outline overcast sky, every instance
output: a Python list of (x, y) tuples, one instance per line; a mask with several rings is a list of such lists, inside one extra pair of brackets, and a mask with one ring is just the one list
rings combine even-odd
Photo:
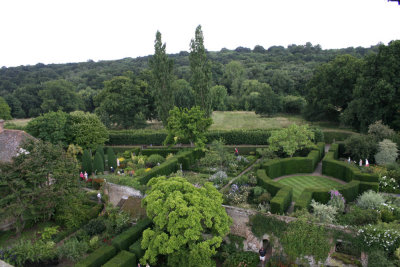
[(108, 0), (0, 0), (0, 66), (34, 65), (38, 63), (59, 63), (106, 60), (152, 55), (156, 30), (161, 31), (163, 40), (167, 45), (167, 53), (177, 53), (181, 51), (189, 51), (190, 40), (194, 37), (195, 28), (201, 23), (204, 35), (206, 50), (218, 51), (222, 48), (234, 49), (239, 46), (252, 48), (256, 45), (261, 45), (265, 48), (275, 45), (287, 46), (291, 44), (301, 45), (310, 42), (314, 45), (319, 44), (325, 49), (363, 46), (369, 47), (380, 42), (386, 44), (392, 40), (400, 39), (400, 7), (397, 2), (389, 2), (385, 0), (338, 0), (334, 1), (318, 0), (215, 0), (211, 1), (207, 0)]

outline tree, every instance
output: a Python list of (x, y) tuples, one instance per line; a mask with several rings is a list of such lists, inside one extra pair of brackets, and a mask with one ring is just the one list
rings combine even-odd
[(290, 157), (292, 157), (296, 151), (300, 150), (304, 148), (311, 147), (315, 144), (313, 144), (314, 136), (314, 132), (310, 129), (309, 129), (308, 125), (303, 125), (299, 126), (295, 124), (289, 125), (289, 127), (278, 130), (272, 132), (268, 140), (269, 145), (269, 149), (274, 152), (282, 151)]
[(62, 111), (55, 112), (51, 111), (29, 121), (26, 128), (27, 132), (36, 137), (44, 141), (50, 142), (53, 144), (61, 143), (63, 146), (67, 146), (67, 138), (65, 130), (66, 123), (68, 118), (68, 114)]
[(9, 120), (13, 119), (12, 118), (11, 115), (11, 110), (9, 106), (3, 97), (0, 97), (0, 119)]
[(225, 67), (223, 78), (224, 82), (224, 84), (230, 93), (235, 96), (240, 96), (243, 94), (242, 89), (242, 84), (243, 82), (246, 78), (246, 73), (244, 68), (242, 64), (238, 61), (230, 61)]
[(155, 43), (154, 48), (155, 48), (155, 52), (152, 58), (150, 59), (149, 64), (152, 71), (152, 88), (156, 106), (157, 112), (159, 118), (163, 123), (165, 127), (167, 123), (167, 119), (169, 115), (169, 111), (173, 108), (174, 104), (173, 99), (172, 85), (171, 84), (173, 80), (173, 61), (169, 59), (166, 53), (166, 43), (162, 44), (161, 33), (157, 30)]
[(107, 150), (107, 161), (109, 169), (111, 167), (115, 168), (114, 169), (114, 171), (117, 167), (117, 159), (113, 150), (111, 147), (108, 147)]
[(82, 156), (82, 171), (89, 173), (87, 174), (90, 175), (91, 175), (93, 171), (92, 157), (91, 152), (87, 149), (85, 149)]
[(383, 124), (381, 120), (375, 122), (374, 123), (369, 125), (368, 130), (368, 134), (373, 136), (377, 141), (381, 141), (384, 139), (389, 139), (394, 136), (395, 132), (395, 131), (388, 126)]
[(183, 79), (178, 79), (180, 80), (176, 80), (172, 83), (174, 98), (174, 105), (180, 108), (186, 108), (191, 109), (194, 105), (195, 99), (194, 92), (190, 85), (187, 81)]
[(96, 151), (93, 163), (93, 169), (95, 173), (103, 173), (104, 171), (104, 162), (101, 153), (98, 151)]
[(212, 101), (212, 110), (215, 110), (222, 111), (226, 110), (225, 102), (228, 95), (227, 93), (227, 89), (223, 86), (221, 85), (217, 85), (210, 88), (210, 93)]
[(30, 141), (23, 145), (20, 155), (14, 158), (14, 163), (0, 163), (0, 183), (5, 187), (8, 192), (0, 203), (0, 207), (5, 217), (10, 216), (16, 219), (16, 230), (19, 234), (23, 229), (26, 223), (30, 221), (49, 220), (54, 213), (55, 209), (58, 204), (63, 202), (64, 198), (75, 193), (78, 187), (77, 182), (77, 177), (78, 169), (73, 159), (67, 155), (61, 146), (41, 141)]
[(147, 87), (147, 84), (140, 80), (132, 80), (132, 78), (124, 76), (118, 76), (108, 81), (104, 82), (104, 88), (95, 98), (95, 102), (97, 107), (96, 114), (102, 114), (108, 118), (112, 124), (118, 127), (128, 128), (129, 127), (141, 127), (145, 122), (145, 103), (144, 94), (140, 87)]
[(23, 109), (22, 108), (21, 103), (13, 94), (9, 94), (4, 97), (11, 110), (11, 116), (15, 118), (25, 118), (25, 113)]
[(232, 221), (222, 206), (222, 196), (211, 183), (207, 183), (201, 188), (196, 187), (183, 178), (179, 177), (165, 178), (167, 177), (157, 177), (150, 180), (148, 184), (151, 190), (147, 191), (147, 195), (143, 200), (143, 204), (146, 208), (147, 216), (153, 220), (154, 225), (151, 229), (146, 229), (143, 233), (142, 248), (146, 249), (145, 254), (141, 260), (142, 263), (149, 262), (153, 265), (157, 260), (157, 256), (162, 255), (166, 255), (168, 259), (168, 266), (174, 266), (203, 267), (215, 266), (215, 262), (210, 258), (216, 254), (216, 250), (220, 245), (224, 236), (229, 233), (230, 229), (229, 227)]
[(378, 152), (375, 156), (375, 160), (378, 165), (384, 165), (395, 162), (398, 156), (398, 151), (396, 143), (395, 143), (388, 139), (384, 139), (383, 141), (379, 142), (378, 147)]
[(39, 95), (42, 101), (41, 108), (43, 112), (56, 111), (61, 109), (66, 112), (69, 112), (80, 109), (83, 105), (82, 101), (74, 90), (73, 84), (65, 80), (56, 80), (54, 81), (50, 81), (43, 83), (43, 89), (39, 91)]
[(168, 119), (168, 126), (167, 124), (168, 135), (163, 143), (171, 143), (173, 139), (175, 142), (189, 141), (192, 146), (194, 142), (197, 148), (204, 148), (206, 141), (205, 133), (212, 124), (212, 119), (205, 116), (205, 112), (196, 106), (189, 110), (186, 108), (181, 109), (177, 107), (175, 107), (170, 111), (170, 115)]
[(256, 101), (255, 112), (257, 114), (267, 115), (269, 116), (274, 114), (280, 111), (282, 106), (282, 101), (280, 96), (274, 93), (272, 89), (268, 84), (262, 83), (260, 86), (260, 93)]
[(66, 130), (67, 142), (78, 145), (85, 149), (87, 148), (94, 149), (99, 145), (103, 145), (108, 139), (109, 135), (107, 130), (96, 114), (92, 114), (87, 112), (79, 111), (74, 111), (69, 114), (67, 119), (66, 126)]
[(195, 35), (195, 39), (192, 39), (190, 45), (190, 52), (189, 59), (190, 63), (191, 77), (190, 82), (195, 94), (195, 104), (201, 108), (205, 113), (206, 117), (210, 117), (212, 112), (211, 107), (210, 91), (211, 75), (211, 67), (210, 63), (207, 58), (206, 51), (203, 43), (204, 41), (203, 33), (200, 25), (196, 28)]
[(377, 149), (377, 145), (376, 141), (373, 136), (365, 135), (352, 135), (352, 136), (346, 139), (345, 142), (345, 153), (350, 155), (350, 157), (358, 161), (359, 160), (371, 159), (376, 153)]
[(97, 91), (88, 86), (84, 89), (79, 91), (78, 93), (79, 97), (83, 100), (84, 106), (84, 110), (88, 112), (92, 112), (95, 110), (94, 99), (98, 93), (100, 91)]
[(18, 87), (13, 93), (14, 96), (21, 102), (21, 106), (25, 113), (27, 117), (36, 117), (40, 115), (41, 111), (41, 107), (40, 107), (42, 102), (41, 98), (39, 96), (38, 92), (42, 89), (40, 85), (32, 84), (27, 85), (22, 87)]
[(348, 55), (342, 55), (337, 57), (331, 62), (321, 65), (316, 71), (312, 78), (307, 85), (307, 93), (306, 98), (308, 102), (305, 115), (309, 119), (315, 120), (326, 119), (333, 121), (339, 121), (340, 114), (346, 109), (348, 104), (353, 98), (353, 93), (357, 79), (361, 73), (363, 61), (352, 56)]

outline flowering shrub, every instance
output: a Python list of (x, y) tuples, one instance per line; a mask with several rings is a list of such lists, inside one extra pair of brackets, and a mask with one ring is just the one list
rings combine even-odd
[(362, 195), (358, 197), (357, 201), (357, 205), (362, 208), (367, 209), (372, 209), (379, 210), (379, 209), (384, 202), (385, 202), (382, 196), (378, 193), (371, 190), (364, 192)]
[(228, 175), (223, 171), (219, 171), (217, 172), (211, 176), (210, 176), (208, 180), (212, 182), (213, 182), (214, 185), (220, 185), (224, 183), (224, 179), (225, 181), (228, 177)]
[(335, 190), (331, 190), (330, 193), (330, 199), (328, 203), (328, 205), (333, 207), (336, 208), (337, 211), (343, 213), (345, 208), (345, 200), (344, 198), (339, 191)]
[(400, 244), (400, 231), (393, 228), (393, 225), (383, 224), (378, 225), (372, 225), (364, 226), (363, 228), (359, 229), (358, 233), (364, 242), (368, 247), (379, 248), (389, 252), (393, 252)]
[(242, 186), (240, 187), (236, 184), (232, 184), (228, 194), (226, 196), (230, 203), (237, 205), (238, 204), (244, 203), (246, 202), (249, 195), (250, 190), (248, 186)]
[(379, 181), (379, 190), (382, 192), (392, 193), (396, 192), (399, 188), (399, 187), (396, 180), (385, 175), (386, 176), (382, 176)]
[(311, 205), (313, 209), (313, 215), (322, 223), (326, 223), (330, 224), (336, 221), (336, 219), (335, 217), (337, 213), (337, 209), (335, 207), (327, 205), (322, 204), (312, 200)]

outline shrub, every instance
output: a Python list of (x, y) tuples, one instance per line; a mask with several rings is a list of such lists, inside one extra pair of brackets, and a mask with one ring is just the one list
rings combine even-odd
[(383, 267), (381, 266), (390, 267), (394, 267), (395, 265), (389, 260), (387, 255), (384, 251), (380, 250), (375, 250), (368, 253), (368, 267)]
[(347, 225), (360, 226), (370, 224), (375, 224), (379, 221), (380, 215), (378, 211), (370, 209), (363, 209), (357, 206), (351, 206), (350, 211), (345, 214), (339, 217), (338, 221), (343, 225)]
[(343, 213), (345, 208), (345, 200), (343, 196), (341, 195), (339, 191), (335, 190), (331, 190), (330, 193), (330, 199), (328, 203), (328, 205), (333, 207), (339, 212)]
[(383, 141), (379, 142), (378, 147), (378, 152), (375, 156), (375, 160), (378, 165), (383, 165), (393, 163), (395, 162), (397, 157), (398, 157), (398, 151), (396, 143), (395, 143), (388, 139), (384, 139)]
[(250, 251), (239, 251), (241, 252), (236, 252), (228, 256), (228, 257), (225, 261), (222, 266), (224, 267), (239, 266), (255, 267), (258, 266), (259, 262), (259, 257), (257, 253)]
[(101, 154), (101, 152), (97, 151), (96, 152), (94, 159), (93, 165), (93, 169), (95, 173), (103, 173), (104, 171), (104, 162), (103, 158)]
[(332, 206), (321, 204), (312, 200), (311, 203), (311, 205), (313, 209), (313, 215), (317, 218), (319, 222), (331, 224), (336, 221), (335, 215), (336, 217), (337, 212), (336, 208)]
[(103, 219), (101, 218), (97, 218), (89, 221), (83, 228), (90, 237), (95, 235), (100, 234), (105, 230), (106, 230), (106, 226)]
[(162, 156), (158, 154), (153, 154), (149, 156), (146, 162), (146, 166), (149, 167), (153, 167), (164, 162), (165, 160), (166, 159)]
[(78, 261), (88, 250), (89, 248), (89, 244), (84, 241), (79, 241), (75, 238), (71, 238), (65, 242), (62, 246), (58, 247), (58, 251), (57, 253), (59, 258), (62, 259), (66, 259), (70, 260), (74, 262)]
[(115, 247), (113, 246), (103, 245), (105, 246), (103, 246), (96, 250), (83, 260), (79, 262), (74, 266), (77, 267), (96, 267), (101, 266), (104, 264), (115, 255), (116, 255), (117, 251)]
[(380, 192), (393, 193), (397, 191), (399, 187), (397, 182), (394, 178), (390, 178), (386, 176), (382, 176), (380, 179), (379, 184), (379, 190)]
[(272, 200), (270, 202), (271, 208), (271, 212), (274, 213), (278, 214), (282, 214), (287, 210), (291, 203), (292, 199), (293, 190), (291, 187), (285, 186), (280, 190), (279, 190)]
[(146, 251), (141, 248), (141, 239), (138, 240), (129, 247), (129, 251), (135, 254), (138, 260), (139, 259), (144, 255), (145, 252)]
[(377, 145), (375, 140), (373, 137), (364, 135), (354, 135), (345, 140), (345, 146), (346, 154), (350, 155), (350, 157), (357, 160), (362, 159), (362, 160), (367, 159), (373, 158), (375, 154), (377, 149)]
[(380, 206), (385, 202), (383, 196), (378, 193), (371, 190), (370, 191), (364, 192), (362, 195), (358, 197), (357, 201), (357, 205), (362, 208), (365, 209), (370, 209), (379, 210)]
[(146, 218), (140, 221), (134, 226), (117, 236), (113, 239), (112, 244), (119, 250), (124, 250), (128, 249), (131, 244), (132, 244), (141, 237), (143, 231), (151, 225), (151, 220)]
[(368, 134), (374, 137), (377, 141), (381, 141), (384, 139), (390, 139), (395, 133), (394, 129), (393, 131), (389, 126), (383, 124), (381, 120), (375, 122), (374, 123), (369, 125), (368, 130)]
[(115, 169), (117, 169), (117, 161), (113, 148), (109, 147), (107, 149), (107, 162), (108, 168), (113, 167)]
[(90, 150), (84, 150), (84, 152), (82, 158), (82, 170), (87, 172), (89, 176), (90, 175), (91, 175), (93, 171), (92, 161), (91, 154), (89, 151)]
[(120, 252), (120, 253), (103, 265), (105, 267), (131, 267), (135, 265), (136, 265), (136, 259), (137, 261), (136, 255), (127, 251), (124, 250)]
[(47, 261), (53, 260), (57, 256), (57, 252), (55, 248), (55, 243), (51, 241), (45, 242), (41, 240), (37, 240), (37, 241), (33, 243), (29, 240), (25, 240), (21, 239), (12, 249), (12, 253), (16, 261), (11, 263), (18, 266), (23, 266), (27, 263), (31, 262), (32, 263), (43, 263)]
[(359, 236), (366, 246), (365, 245), (365, 249), (372, 250), (380, 249), (385, 251), (389, 253), (393, 253), (397, 248), (399, 244), (400, 240), (400, 233), (398, 230), (398, 226), (393, 224), (379, 224), (377, 225), (368, 225), (361, 228), (358, 231)]

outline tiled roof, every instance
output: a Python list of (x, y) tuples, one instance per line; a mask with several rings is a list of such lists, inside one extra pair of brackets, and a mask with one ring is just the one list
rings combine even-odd
[(16, 156), (19, 148), (23, 143), (25, 140), (30, 139), (34, 139), (32, 136), (23, 131), (17, 130), (12, 130), (4, 129), (0, 134), (0, 161), (5, 162), (11, 162), (12, 158)]

